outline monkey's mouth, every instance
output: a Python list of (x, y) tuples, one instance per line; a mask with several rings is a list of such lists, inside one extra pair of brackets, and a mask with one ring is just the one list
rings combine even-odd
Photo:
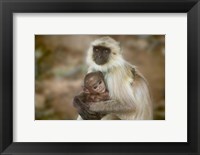
[(105, 88), (103, 88), (98, 91), (101, 93), (105, 92)]
[(106, 64), (107, 60), (99, 58), (93, 58), (95, 63), (99, 65), (102, 65)]

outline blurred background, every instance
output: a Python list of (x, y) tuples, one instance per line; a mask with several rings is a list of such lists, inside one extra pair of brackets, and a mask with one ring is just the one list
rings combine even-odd
[[(78, 115), (76, 109), (72, 106), (73, 97), (80, 92), (84, 77), (87, 72), (87, 68), (85, 60), (87, 50), (91, 42), (96, 39), (105, 35), (36, 35), (35, 38), (35, 120), (71, 120), (76, 119)], [(123, 49), (123, 56), (125, 60), (132, 64), (136, 65), (146, 78), (149, 83), (154, 109), (154, 120), (165, 120), (165, 35), (106, 35), (111, 37), (120, 42)]]

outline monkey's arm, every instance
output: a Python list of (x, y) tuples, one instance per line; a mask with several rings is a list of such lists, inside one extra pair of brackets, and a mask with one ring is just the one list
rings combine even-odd
[(126, 104), (126, 105), (119, 102), (120, 101), (114, 100), (107, 100), (109, 101), (105, 101), (95, 102), (91, 103), (89, 108), (91, 111), (100, 112), (104, 112), (108, 113), (113, 112), (124, 112), (131, 111), (135, 110), (135, 106), (131, 104), (130, 105)]
[(98, 120), (102, 118), (105, 114), (101, 113), (97, 113), (93, 111), (89, 110), (89, 106), (88, 104), (83, 102), (83, 101), (85, 97), (83, 94), (83, 93), (78, 96), (75, 96), (73, 102), (74, 107), (76, 108), (80, 116), (79, 115), (79, 119), (81, 118), (85, 120)]

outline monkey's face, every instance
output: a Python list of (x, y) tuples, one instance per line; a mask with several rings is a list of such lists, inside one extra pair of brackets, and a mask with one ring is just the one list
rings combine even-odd
[(92, 88), (94, 92), (99, 93), (104, 93), (106, 89), (106, 87), (103, 81), (104, 80), (99, 79), (101, 80), (96, 81), (91, 88)]
[(106, 90), (106, 86), (103, 79), (101, 77), (93, 76), (91, 78), (90, 76), (87, 80), (86, 78), (86, 82), (85, 85), (87, 89), (88, 89), (90, 93), (96, 93), (94, 94), (99, 93), (104, 93)]
[(109, 61), (109, 57), (111, 52), (110, 48), (109, 48), (102, 46), (94, 46), (93, 49), (93, 59), (95, 63), (99, 65), (103, 65), (107, 63)]

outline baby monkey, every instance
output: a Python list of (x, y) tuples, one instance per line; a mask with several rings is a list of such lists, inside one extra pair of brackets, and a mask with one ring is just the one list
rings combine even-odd
[(83, 89), (86, 99), (85, 97), (86, 102), (96, 102), (108, 100), (110, 99), (108, 90), (107, 90), (102, 72), (98, 71), (99, 72), (92, 72), (87, 74), (84, 79), (84, 84)]
[(89, 104), (91, 103), (108, 100), (110, 99), (108, 90), (107, 90), (102, 72), (98, 72), (100, 71), (96, 72), (89, 73), (85, 76), (84, 81), (83, 92), (82, 92), (77, 96), (74, 97), (73, 104), (77, 109), (78, 112), (82, 119), (87, 120), (99, 120), (107, 114), (100, 112), (89, 111)]

